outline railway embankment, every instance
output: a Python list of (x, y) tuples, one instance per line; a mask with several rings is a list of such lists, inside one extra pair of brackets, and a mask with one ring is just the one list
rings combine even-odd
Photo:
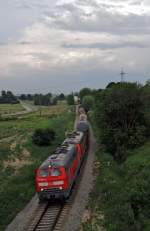
[[(0, 152), (2, 153), (0, 161), (2, 167), (0, 173), (1, 171), (1, 185), (0, 196), (1, 200), (0, 205), (0, 230), (4, 230), (6, 226), (10, 223), (10, 225), (5, 229), (8, 230), (17, 231), (26, 230), (26, 226), (30, 219), (32, 214), (37, 210), (38, 200), (36, 196), (34, 196), (35, 192), (34, 183), (34, 174), (35, 170), (39, 165), (49, 154), (53, 152), (56, 148), (63, 140), (66, 129), (70, 129), (73, 127), (74, 115), (69, 111), (61, 113), (61, 115), (46, 117), (44, 115), (44, 108), (41, 116), (35, 112), (31, 117), (29, 114), (28, 118), (17, 120), (1, 122), (0, 124), (1, 130), (0, 135), (1, 139)], [(52, 145), (44, 147), (39, 147), (33, 144), (32, 139), (32, 134), (36, 128), (51, 128), (55, 131), (57, 139), (53, 143)], [(5, 192), (7, 187), (7, 193)], [(9, 129), (11, 125), (11, 130)]]
[[(41, 214), (45, 213), (47, 218), (47, 214), (51, 213), (50, 216), (54, 219), (51, 223), (53, 229), (53, 221), (56, 226), (56, 230), (79, 230), (81, 226), (82, 221), (82, 217), (83, 217), (86, 210), (86, 206), (88, 202), (89, 194), (92, 189), (94, 180), (93, 173), (93, 168), (95, 155), (95, 140), (91, 127), (90, 129), (90, 139), (89, 150), (81, 168), (79, 180), (76, 183), (71, 196), (67, 202), (60, 208), (61, 212), (58, 212), (59, 218), (55, 217), (52, 209), (52, 205), (50, 203), (47, 207), (47, 204), (39, 205), (38, 200), (36, 194), (32, 199), (27, 205), (24, 210), (19, 213), (14, 221), (8, 226), (6, 230), (8, 231), (17, 230), (15, 231), (31, 230), (35, 228), (34, 223), (34, 219), (41, 228), (41, 225), (45, 224), (45, 218), (43, 219)], [(37, 217), (40, 216), (40, 219)], [(39, 209), (39, 207), (43, 207), (41, 208)], [(40, 209), (42, 212), (40, 213)], [(32, 226), (33, 223), (33, 228)]]
[(124, 231), (129, 230), (141, 230), (148, 231), (150, 226), (149, 224), (150, 218), (149, 219), (150, 203), (149, 199), (150, 193), (150, 175), (149, 171), (150, 167), (150, 142), (147, 143), (131, 152), (130, 150), (128, 159), (121, 165), (119, 165), (115, 162), (110, 154), (103, 151), (103, 149), (99, 148), (96, 153), (96, 157), (97, 159), (95, 167), (96, 179), (90, 198), (87, 209), (88, 213), (88, 219), (86, 219), (82, 227), (82, 231), (93, 230), (91, 231), (104, 230)]
[(150, 92), (150, 87), (148, 84), (144, 86), (133, 83), (116, 83), (97, 93), (95, 97), (95, 103), (92, 118), (93, 126), (96, 134), (97, 144), (96, 158), (97, 158), (95, 171), (97, 175), (95, 184), (90, 197), (88, 208), (88, 216), (89, 218), (83, 225), (82, 231), (92, 230), (93, 231), (102, 230), (101, 226), (108, 231), (146, 231), (150, 230), (150, 163), (150, 135), (149, 131), (150, 121), (150, 112), (149, 108)]
[(94, 163), (95, 159), (96, 143), (92, 128), (90, 126), (90, 131), (89, 150), (83, 167), (83, 171), (81, 172), (81, 176), (80, 181), (77, 186), (78, 188), (77, 192), (76, 190), (76, 195), (73, 201), (72, 205), (65, 222), (64, 226), (62, 230), (65, 231), (78, 231), (81, 229), (81, 225), (83, 221), (84, 215), (86, 211), (86, 207), (88, 204), (89, 196), (91, 191), (92, 191), (94, 184), (94, 180), (95, 178), (93, 172)]

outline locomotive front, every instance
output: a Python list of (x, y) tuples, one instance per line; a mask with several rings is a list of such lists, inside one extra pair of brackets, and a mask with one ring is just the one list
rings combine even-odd
[(43, 164), (37, 169), (36, 174), (36, 180), (35, 178), (36, 184), (36, 190), (38, 194), (40, 200), (45, 199), (43, 198), (49, 199), (54, 198), (59, 199), (66, 198), (69, 196), (73, 180), (74, 180), (74, 173), (72, 170), (73, 165), (77, 157), (76, 149), (75, 145), (71, 144), (66, 144), (68, 145), (63, 145), (59, 147), (53, 155), (49, 156), (47, 160), (43, 162)]

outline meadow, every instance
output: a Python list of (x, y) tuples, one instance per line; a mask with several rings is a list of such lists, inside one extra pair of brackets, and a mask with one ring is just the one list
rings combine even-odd
[[(72, 109), (65, 105), (66, 106), (57, 105), (59, 106), (47, 107), (41, 107), (40, 111), (28, 114), (21, 117), (0, 121), (0, 186), (0, 230), (4, 230), (16, 215), (26, 204), (32, 197), (35, 193), (34, 182), (34, 176), (35, 170), (48, 155), (52, 153), (59, 144), (63, 141), (65, 132), (66, 130), (70, 130), (73, 128), (74, 118), (74, 113)], [(52, 128), (56, 133), (56, 138), (52, 145), (45, 147), (39, 147), (33, 144), (32, 139), (32, 135), (36, 128)]]
[(0, 104), (0, 114), (9, 114), (18, 112), (23, 111), (25, 110), (20, 103), (16, 104)]

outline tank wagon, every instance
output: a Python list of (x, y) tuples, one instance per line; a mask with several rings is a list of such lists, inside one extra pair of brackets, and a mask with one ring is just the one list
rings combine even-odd
[(87, 115), (84, 113), (83, 113), (79, 115), (79, 120), (82, 121), (87, 121)]
[(88, 121), (84, 120), (79, 120), (77, 123), (76, 127), (78, 131), (82, 132), (86, 134), (89, 133), (89, 125)]
[(82, 162), (86, 153), (87, 149), (88, 135), (87, 131), (85, 132), (80, 131), (76, 131), (68, 135), (60, 147), (56, 149), (56, 151), (45, 160), (42, 164), (36, 171), (35, 184), (36, 182), (36, 192), (38, 193), (39, 199), (39, 200), (43, 200), (44, 198), (49, 199), (53, 198), (64, 199), (68, 198), (71, 192), (71, 190), (75, 182)]
[(85, 114), (85, 109), (81, 106), (79, 106), (78, 110), (79, 116), (81, 114)]

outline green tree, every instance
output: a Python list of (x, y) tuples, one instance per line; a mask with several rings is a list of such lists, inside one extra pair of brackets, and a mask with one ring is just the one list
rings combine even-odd
[(6, 91), (4, 90), (1, 91), (2, 98), (5, 98), (7, 95)]
[(71, 95), (70, 93), (67, 97), (67, 101), (68, 105), (74, 105), (75, 101), (74, 103), (74, 97), (73, 92)]
[(11, 91), (7, 91), (7, 92), (4, 90), (1, 92), (0, 103), (9, 103), (14, 104), (19, 103), (19, 102), (17, 98)]
[(141, 96), (143, 104), (143, 109), (142, 109), (143, 111), (146, 124), (147, 130), (147, 136), (150, 136), (150, 83), (147, 81), (146, 85), (142, 87), (141, 94)]
[(27, 99), (25, 94), (21, 94), (19, 98), (21, 99), (19, 100), (26, 100)]
[(61, 94), (57, 96), (58, 100), (65, 100), (65, 96), (62, 92)]
[(88, 111), (92, 109), (93, 109), (94, 104), (94, 100), (93, 96), (89, 95), (85, 95), (87, 96), (84, 96), (82, 100), (82, 104), (87, 112)]
[(52, 101), (52, 95), (53, 94), (49, 93), (45, 95), (39, 94), (35, 94), (34, 99), (34, 104), (37, 105), (41, 105), (48, 106), (53, 104)]
[(53, 97), (52, 100), (52, 105), (57, 105), (58, 99), (57, 95), (56, 97)]
[(102, 142), (105, 146), (108, 151), (111, 152), (116, 160), (121, 161), (126, 159), (126, 150), (134, 147), (141, 144), (145, 141), (146, 129), (143, 109), (143, 103), (141, 97), (141, 87), (136, 84), (132, 83), (122, 83), (115, 85), (98, 94), (97, 95), (96, 100), (95, 113), (95, 117), (100, 137)]
[(111, 82), (105, 87), (108, 88), (109, 88), (115, 85), (117, 83), (113, 82)]
[(92, 92), (90, 88), (84, 88), (80, 90), (79, 95), (79, 96), (82, 102), (83, 97), (89, 95), (93, 94), (92, 93)]

